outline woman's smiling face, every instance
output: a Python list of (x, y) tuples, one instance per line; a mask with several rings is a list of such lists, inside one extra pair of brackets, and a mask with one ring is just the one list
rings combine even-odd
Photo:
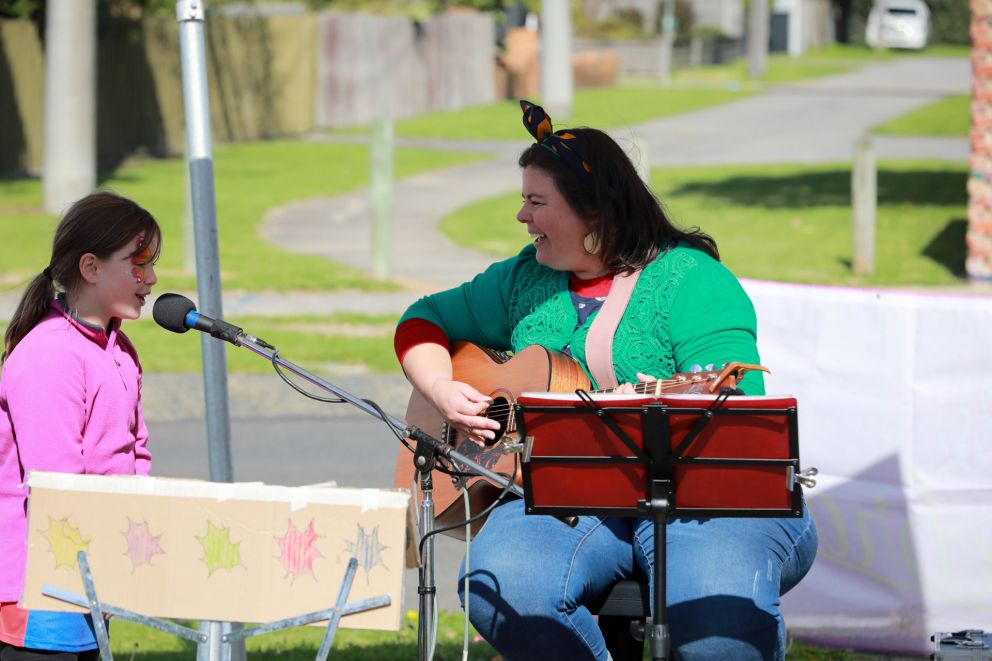
[(578, 215), (557, 188), (551, 175), (543, 170), (532, 165), (523, 169), (522, 206), (517, 215), (517, 220), (525, 224), (537, 250), (536, 258), (539, 263), (556, 270), (574, 272), (579, 278), (586, 279), (603, 275), (607, 270), (598, 255), (588, 253), (583, 246), (583, 241), (592, 228), (587, 220)]

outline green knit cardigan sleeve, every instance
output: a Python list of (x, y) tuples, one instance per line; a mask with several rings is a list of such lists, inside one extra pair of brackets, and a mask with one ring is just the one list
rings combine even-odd
[(520, 254), (512, 258), (495, 263), (470, 281), (454, 288), (424, 297), (412, 304), (400, 319), (400, 323), (411, 318), (420, 318), (431, 322), (441, 328), (450, 340), (463, 340), (494, 349), (506, 351), (511, 349), (511, 336), (512, 330), (510, 316), (511, 296), (523, 266)]
[[(756, 317), (752, 303), (735, 276), (719, 262), (700, 255), (695, 268), (686, 273), (672, 299), (669, 330), (676, 367), (681, 372), (695, 364), (705, 368), (712, 364), (718, 370), (723, 363), (735, 361), (758, 364), (760, 360), (756, 344)], [(749, 372), (738, 386), (746, 395), (764, 394), (764, 382), (760, 372)]]

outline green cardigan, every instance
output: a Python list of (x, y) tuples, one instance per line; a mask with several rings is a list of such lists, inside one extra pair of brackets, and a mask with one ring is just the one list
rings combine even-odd
[[(695, 365), (720, 367), (725, 362), (759, 363), (756, 341), (756, 320), (753, 306), (735, 276), (720, 263), (698, 249), (682, 245), (664, 252), (643, 270), (613, 340), (614, 370), (619, 383), (636, 382), (637, 371), (662, 379)], [(585, 342), (593, 317), (576, 329), (577, 317), (568, 288), (568, 273), (551, 269), (536, 262), (534, 245), (528, 245), (515, 257), (496, 263), (464, 285), (422, 298), (409, 307), (400, 322), (413, 318), (425, 319), (439, 326), (451, 341), (463, 340), (494, 349), (517, 352), (534, 343), (559, 352), (568, 345), (571, 356), (586, 369)], [(738, 386), (749, 395), (764, 394), (761, 372), (749, 372)]]

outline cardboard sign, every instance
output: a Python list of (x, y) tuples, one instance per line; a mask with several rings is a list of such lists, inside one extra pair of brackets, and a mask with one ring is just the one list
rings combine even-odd
[(76, 559), (78, 550), (86, 550), (99, 600), (148, 616), (239, 622), (268, 622), (334, 607), (349, 559), (358, 559), (358, 569), (347, 602), (388, 594), (392, 605), (343, 617), (341, 627), (398, 630), (401, 619), (403, 575), (411, 524), (410, 495), (407, 491), (314, 486), (293, 488), (253, 483), (223, 484), (203, 481), (129, 476), (75, 475), (35, 472), (30, 475), (28, 554), (23, 607), (65, 611), (82, 610), (42, 594), (43, 583), (86, 595)]

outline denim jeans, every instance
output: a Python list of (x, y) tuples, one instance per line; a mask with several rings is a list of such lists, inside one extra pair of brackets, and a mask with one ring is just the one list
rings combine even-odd
[[(653, 526), (650, 519), (582, 516), (574, 528), (551, 516), (525, 515), (522, 499), (502, 504), (494, 510), (471, 546), (469, 619), (476, 629), (508, 660), (609, 659), (605, 643), (588, 604), (604, 594), (615, 581), (641, 573), (650, 577), (653, 560)], [(817, 545), (816, 529), (807, 511), (802, 518), (740, 518), (676, 519), (668, 522), (666, 546), (667, 611), (673, 658), (690, 660), (703, 659), (721, 660), (784, 659), (786, 628), (779, 609), (780, 596), (799, 582), (813, 563)], [(466, 568), (463, 562), (458, 588), (464, 606), (463, 580)]]

